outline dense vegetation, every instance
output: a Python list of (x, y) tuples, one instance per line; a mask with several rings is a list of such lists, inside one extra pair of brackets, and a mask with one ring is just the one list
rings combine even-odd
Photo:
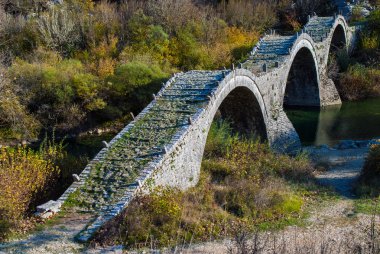
[[(96, 1), (86, 0), (68, 0), (58, 5), (46, 0), (0, 0), (0, 143), (6, 143), (11, 140), (36, 139), (46, 131), (56, 130), (60, 134), (82, 131), (117, 120), (124, 122), (129, 120), (129, 112), (138, 112), (151, 100), (151, 96), (172, 73), (192, 69), (217, 69), (242, 60), (262, 33), (270, 27), (280, 28), (284, 33), (298, 31), (310, 13), (332, 10), (325, 0), (292, 1), (288, 0), (219, 1), (159, 0)], [(175, 245), (177, 241), (195, 241), (232, 235), (238, 230), (252, 230), (275, 223), (292, 223), (302, 215), (308, 195), (315, 195), (298, 186), (296, 191), (293, 183), (309, 183), (312, 168), (304, 156), (293, 157), (272, 154), (267, 145), (230, 135), (229, 127), (224, 123), (212, 127), (207, 144), (199, 185), (185, 192), (174, 189), (160, 189), (152, 195), (138, 197), (126, 211), (98, 234), (95, 241), (104, 244), (119, 242), (135, 248), (153, 238), (156, 246)], [(61, 188), (66, 188), (74, 168), (81, 170), (81, 160), (68, 156), (61, 144), (45, 141), (37, 151), (24, 146), (0, 149), (0, 241), (14, 233), (22, 232), (33, 224), (28, 217), (38, 204), (48, 199), (58, 191), (51, 188), (56, 182), (64, 183)], [(354, 100), (380, 95), (380, 67), (378, 62), (380, 49), (380, 10), (371, 14), (360, 40), (360, 46), (352, 59), (341, 52), (337, 54), (335, 64), (340, 73), (335, 77), (343, 99)], [(373, 146), (361, 178), (360, 192), (372, 196), (379, 195), (379, 146)]]
[(380, 197), (380, 144), (373, 144), (370, 149), (369, 154), (367, 158), (356, 187), (356, 191), (358, 195), (369, 198), (375, 198)]
[(103, 1), (79, 0), (66, 0), (61, 4), (54, 4), (49, 0), (17, 1), (0, 0), (0, 61), (3, 66), (0, 70), (0, 138), (3, 142), (9, 140), (33, 139), (46, 130), (56, 129), (58, 133), (78, 132), (100, 125), (105, 122), (120, 119), (125, 122), (129, 120), (128, 116), (130, 111), (137, 113), (151, 100), (151, 94), (159, 89), (162, 83), (171, 73), (193, 69), (215, 69), (230, 65), (244, 58), (263, 31), (276, 25), (290, 31), (299, 29), (309, 13), (327, 10), (327, 0), (297, 1), (293, 6), (290, 0), (270, 1), (259, 0), (249, 1), (235, 0), (225, 1), (151, 0)]
[(258, 227), (265, 228), (270, 224), (285, 225), (294, 222), (301, 216), (305, 206), (305, 201), (314, 193), (301, 187), (303, 183), (311, 183), (311, 174), (313, 169), (306, 158), (301, 155), (294, 158), (284, 155), (276, 155), (272, 153), (267, 145), (248, 139), (240, 139), (236, 136), (231, 136), (229, 126), (224, 123), (218, 124), (214, 123), (209, 134), (206, 147), (205, 156), (202, 166), (200, 180), (197, 186), (184, 192), (176, 189), (158, 189), (154, 194), (137, 197), (122, 214), (107, 226), (96, 236), (95, 241), (104, 244), (122, 243), (130, 247), (140, 247), (153, 242), (156, 247), (161, 246), (174, 245), (178, 243), (214, 239), (232, 235), (238, 231), (251, 230)]
[(62, 144), (56, 144), (50, 141), (45, 140), (41, 146), (39, 151), (34, 151), (24, 146), (12, 148), (0, 148), (0, 155), (0, 240), (2, 240), (10, 234), (22, 232), (33, 224), (27, 218), (32, 209), (39, 203), (48, 197), (48, 191), (56, 184), (60, 177), (60, 167), (58, 166), (64, 158), (65, 154), (63, 150)]
[(359, 40), (359, 44), (351, 58), (348, 55), (341, 52), (337, 56), (338, 69), (342, 72), (339, 75), (335, 76), (335, 81), (341, 96), (345, 100), (359, 100), (372, 97), (380, 97), (380, 14), (380, 10), (374, 10), (367, 19), (364, 20), (364, 28), (361, 32)]

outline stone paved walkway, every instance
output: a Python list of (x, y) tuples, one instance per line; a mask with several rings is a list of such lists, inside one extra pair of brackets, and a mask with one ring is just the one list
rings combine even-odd
[(91, 217), (82, 214), (72, 213), (58, 219), (58, 221), (52, 226), (35, 233), (25, 239), (23, 239), (4, 244), (0, 244), (0, 253), (9, 253), (22, 254), (26, 253), (30, 254), (53, 253), (51, 254), (75, 253), (79, 253), (83, 251), (85, 246), (77, 243), (74, 240), (74, 236), (82, 230), (89, 221)]

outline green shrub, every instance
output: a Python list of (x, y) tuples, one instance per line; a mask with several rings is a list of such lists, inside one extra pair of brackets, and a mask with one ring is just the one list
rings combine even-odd
[(1, 124), (0, 133), (0, 140), (9, 140), (14, 139), (18, 140), (23, 139), (31, 139), (36, 138), (40, 126), (38, 121), (30, 114), (28, 112), (24, 105), (22, 105), (21, 100), (16, 94), (16, 90), (12, 85), (10, 81), (7, 76), (8, 75), (4, 70), (0, 68), (0, 126)]
[(356, 190), (359, 195), (370, 197), (378, 197), (380, 194), (380, 145), (375, 144), (371, 146), (369, 154), (366, 159), (365, 164), (362, 171), (357, 185)]
[(338, 84), (338, 89), (343, 99), (350, 100), (358, 100), (370, 97), (380, 96), (380, 88), (379, 84), (380, 78), (380, 70), (373, 68), (364, 66), (359, 64), (355, 64), (348, 68), (347, 72), (342, 73)]
[(380, 10), (378, 9), (375, 10), (371, 12), (369, 17), (368, 18), (368, 25), (369, 29), (374, 30), (372, 31), (379, 32), (380, 30)]
[(173, 65), (177, 66), (184, 70), (199, 69), (203, 69), (210, 65), (208, 57), (205, 51), (202, 49), (201, 45), (197, 40), (194, 34), (194, 29), (198, 29), (195, 24), (190, 24), (182, 30), (177, 33), (176, 37), (173, 38), (170, 43), (170, 59)]
[(228, 150), (231, 146), (232, 142), (238, 138), (237, 136), (231, 136), (232, 129), (228, 123), (224, 121), (214, 121), (211, 126), (209, 131), (204, 154), (205, 158), (221, 157), (227, 154)]
[(350, 18), (350, 21), (353, 22), (358, 22), (363, 20), (364, 19), (361, 13), (362, 9), (360, 6), (354, 6), (354, 8), (352, 10), (352, 14)]
[(112, 83), (111, 88), (116, 94), (121, 95), (125, 95), (131, 92), (135, 89), (139, 87), (148, 85), (152, 83), (158, 83), (167, 76), (158, 66), (149, 66), (143, 63), (139, 62), (130, 62), (117, 67), (114, 76), (108, 81)]
[(379, 40), (380, 42), (380, 9), (379, 11), (378, 9), (371, 12), (369, 17), (367, 18), (368, 22), (367, 21), (363, 30), (360, 35), (360, 41), (359, 45), (361, 50), (364, 50), (364, 52), (369, 51), (373, 51), (379, 49), (380, 45)]
[(100, 93), (102, 87), (97, 77), (87, 72), (81, 62), (77, 60), (71, 60), (61, 59), (57, 54), (40, 50), (38, 58), (29, 62), (19, 59), (18, 58), (9, 70), (11, 79), (15, 85), (19, 87), (19, 96), (22, 97), (25, 104), (32, 113), (36, 114), (38, 119), (45, 127), (67, 129), (75, 127), (82, 122), (88, 112), (95, 111), (103, 108), (107, 105)]
[[(156, 240), (166, 245), (173, 244), (173, 240), (176, 236), (178, 227), (180, 226), (180, 219), (182, 211), (180, 203), (181, 195), (178, 195), (179, 190), (158, 190), (154, 194), (147, 196), (138, 198), (136, 201), (141, 203), (142, 205), (131, 208), (131, 212), (137, 217), (130, 217), (123, 221), (122, 227), (128, 229), (133, 234), (127, 234), (125, 239), (122, 240), (129, 243), (138, 242), (142, 242), (154, 235)], [(140, 221), (136, 224), (136, 219)]]
[(362, 32), (360, 38), (360, 48), (364, 50), (375, 50), (379, 48), (379, 35), (373, 32), (365, 31), (367, 32)]
[(128, 25), (128, 29), (130, 32), (130, 44), (134, 52), (144, 53), (148, 52), (152, 55), (155, 60), (159, 61), (163, 61), (167, 57), (169, 48), (169, 35), (163, 30), (162, 26), (158, 25), (154, 25), (152, 18), (143, 14), (142, 11), (137, 11), (132, 17), (129, 21)]
[(136, 110), (138, 106), (146, 105), (151, 99), (152, 94), (156, 92), (163, 81), (167, 78), (168, 74), (161, 70), (160, 66), (154, 65), (148, 65), (144, 63), (136, 61), (132, 61), (117, 67), (113, 76), (108, 79), (108, 89), (109, 97), (112, 97), (112, 102), (111, 106), (114, 106), (118, 108), (114, 108), (110, 107), (105, 110), (113, 112), (116, 114), (118, 109), (125, 113)]

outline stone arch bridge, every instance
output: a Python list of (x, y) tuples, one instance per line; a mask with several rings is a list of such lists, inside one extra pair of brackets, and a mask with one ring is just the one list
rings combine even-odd
[(262, 38), (253, 50), (248, 60), (231, 70), (211, 71), (193, 71), (177, 74), (168, 81), (150, 104), (104, 148), (99, 153), (87, 166), (70, 188), (56, 201), (50, 201), (42, 212), (57, 209), (69, 198), (85, 204), (94, 216), (93, 222), (76, 238), (80, 241), (87, 241), (99, 227), (122, 211), (139, 191), (146, 191), (155, 186), (161, 185), (178, 187), (184, 189), (197, 184), (204, 149), (209, 129), (217, 112), (231, 120), (233, 127), (245, 132), (258, 134), (267, 139), (272, 148), (279, 152), (286, 152), (297, 150), (301, 146), (299, 137), (284, 111), (284, 106), (327, 106), (341, 103), (340, 97), (332, 80), (328, 78), (327, 68), (331, 52), (340, 48), (350, 50), (355, 40), (355, 29), (348, 26), (343, 16), (327, 17), (313, 16), (300, 33), (290, 36), (281, 36), (273, 33)]

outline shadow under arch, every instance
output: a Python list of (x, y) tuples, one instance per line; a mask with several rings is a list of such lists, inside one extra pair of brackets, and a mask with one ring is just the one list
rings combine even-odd
[(319, 81), (318, 76), (317, 65), (312, 53), (309, 48), (303, 47), (297, 53), (292, 63), (287, 79), (283, 102), (283, 107), (301, 106), (305, 106), (320, 107), (321, 103), (320, 104)]
[(339, 87), (339, 82), (335, 82), (339, 80), (339, 72), (348, 68), (349, 61), (348, 60), (348, 54), (347, 39), (344, 27), (340, 24), (338, 24), (335, 29), (333, 33), (328, 53), (327, 62), (327, 73), (328, 77), (334, 81), (334, 83), (338, 84), (337, 89), (340, 94)]
[(233, 89), (224, 99), (220, 105), (216, 114), (214, 120), (218, 118), (225, 120), (229, 122), (234, 132), (247, 137), (258, 137), (261, 141), (267, 140), (267, 131), (263, 114), (259, 103), (254, 93), (246, 87), (242, 86)]
[(329, 50), (329, 54), (336, 52), (342, 49), (347, 49), (347, 39), (344, 27), (340, 24), (338, 24), (335, 29), (333, 34), (332, 37)]

